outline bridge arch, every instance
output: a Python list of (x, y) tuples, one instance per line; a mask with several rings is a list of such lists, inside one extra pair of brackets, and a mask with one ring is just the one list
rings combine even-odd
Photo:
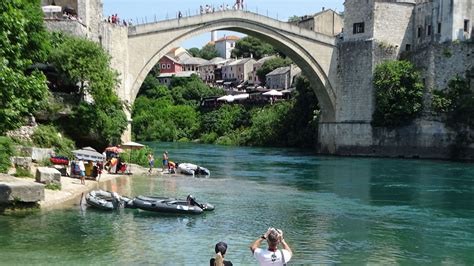
[(242, 11), (226, 11), (203, 15), (135, 26), (130, 28), (128, 34), (128, 68), (127, 87), (131, 89), (130, 94), (131, 102), (134, 101), (145, 78), (149, 72), (168, 51), (177, 46), (184, 40), (215, 30), (231, 30), (247, 34), (264, 40), (289, 56), (302, 70), (308, 78), (317, 96), (320, 103), (322, 114), (321, 118), (322, 122), (333, 122), (335, 118), (335, 105), (336, 101), (335, 84), (335, 61), (337, 57), (334, 38), (297, 27), (293, 25), (256, 14)]

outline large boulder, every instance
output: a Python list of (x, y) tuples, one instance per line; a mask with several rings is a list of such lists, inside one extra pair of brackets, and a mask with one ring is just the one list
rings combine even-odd
[(49, 148), (45, 148), (27, 147), (22, 147), (20, 151), (31, 156), (32, 160), (36, 162), (37, 162), (41, 161), (45, 159), (49, 159), (54, 153), (53, 149)]
[(61, 185), (61, 173), (57, 170), (53, 168), (43, 167), (38, 167), (36, 173), (36, 181), (47, 185), (53, 183)]
[(15, 157), (11, 157), (11, 160), (16, 169), (20, 167), (26, 170), (31, 171), (32, 159), (31, 157), (27, 157), (13, 156)]
[(44, 191), (44, 185), (33, 182), (28, 182), (28, 181), (3, 174), (0, 174), (0, 204), (8, 204), (12, 202), (17, 201), (27, 203), (32, 203), (44, 200), (45, 196)]

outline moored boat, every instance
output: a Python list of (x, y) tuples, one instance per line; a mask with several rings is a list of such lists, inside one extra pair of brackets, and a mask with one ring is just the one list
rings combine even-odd
[(208, 176), (210, 175), (210, 171), (206, 168), (194, 164), (188, 163), (180, 163), (177, 165), (177, 169), (178, 173), (181, 173), (187, 175), (204, 175)]
[(89, 192), (86, 196), (86, 201), (90, 206), (104, 210), (114, 210), (119, 208), (120, 206), (120, 195), (114, 192), (110, 192), (101, 190), (94, 190)]
[(202, 204), (197, 203), (191, 195), (186, 200), (162, 197), (156, 197), (140, 196), (136, 197), (133, 201), (133, 205), (138, 208), (144, 210), (163, 213), (193, 214), (200, 214), (204, 211), (210, 211), (214, 210), (214, 206), (208, 203)]

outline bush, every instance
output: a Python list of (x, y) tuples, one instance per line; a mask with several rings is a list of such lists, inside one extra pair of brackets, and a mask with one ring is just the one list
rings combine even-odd
[(21, 167), (17, 167), (16, 170), (15, 174), (13, 174), (13, 176), (18, 177), (24, 177), (33, 178), (33, 177), (32, 173), (28, 170)]
[(53, 147), (56, 153), (62, 155), (70, 157), (72, 156), (72, 151), (75, 147), (74, 141), (68, 138), (63, 136), (54, 126), (50, 125), (40, 125), (35, 131), (32, 137), (33, 144), (38, 147), (49, 148)]
[(11, 166), (11, 164), (10, 157), (14, 155), (14, 151), (13, 142), (10, 138), (6, 137), (0, 137), (0, 173), (6, 173)]
[(201, 134), (200, 141), (204, 143), (211, 144), (215, 143), (215, 142), (219, 136), (214, 132), (209, 132), (211, 133), (207, 133), (202, 135)]
[(125, 152), (120, 155), (126, 162), (140, 165), (144, 167), (148, 167), (148, 161), (147, 157), (149, 153), (153, 154), (153, 150), (150, 147), (146, 146), (144, 148), (137, 150), (125, 150)]
[(402, 126), (411, 122), (422, 110), (422, 100), (424, 87), (420, 80), (420, 73), (415, 69), (414, 65), (407, 61), (386, 61), (376, 66), (373, 83), (375, 88), (375, 109), (372, 118), (372, 126), (395, 127)]

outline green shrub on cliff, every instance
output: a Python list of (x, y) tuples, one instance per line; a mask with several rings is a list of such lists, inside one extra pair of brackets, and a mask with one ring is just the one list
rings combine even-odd
[(0, 173), (6, 173), (9, 168), (10, 168), (11, 164), (10, 157), (14, 155), (13, 141), (10, 138), (6, 137), (1, 137), (0, 135)]
[(424, 87), (421, 81), (419, 72), (415, 69), (414, 65), (407, 61), (386, 61), (376, 66), (373, 83), (375, 90), (375, 109), (372, 118), (372, 125), (386, 127), (399, 127), (410, 123), (422, 110), (422, 100)]
[(66, 137), (61, 133), (57, 129), (57, 128), (51, 125), (40, 125), (35, 131), (33, 135), (32, 134), (32, 139), (34, 146), (45, 148), (54, 148), (55, 152), (59, 155), (67, 156), (72, 157), (72, 151), (75, 147), (74, 141)]

